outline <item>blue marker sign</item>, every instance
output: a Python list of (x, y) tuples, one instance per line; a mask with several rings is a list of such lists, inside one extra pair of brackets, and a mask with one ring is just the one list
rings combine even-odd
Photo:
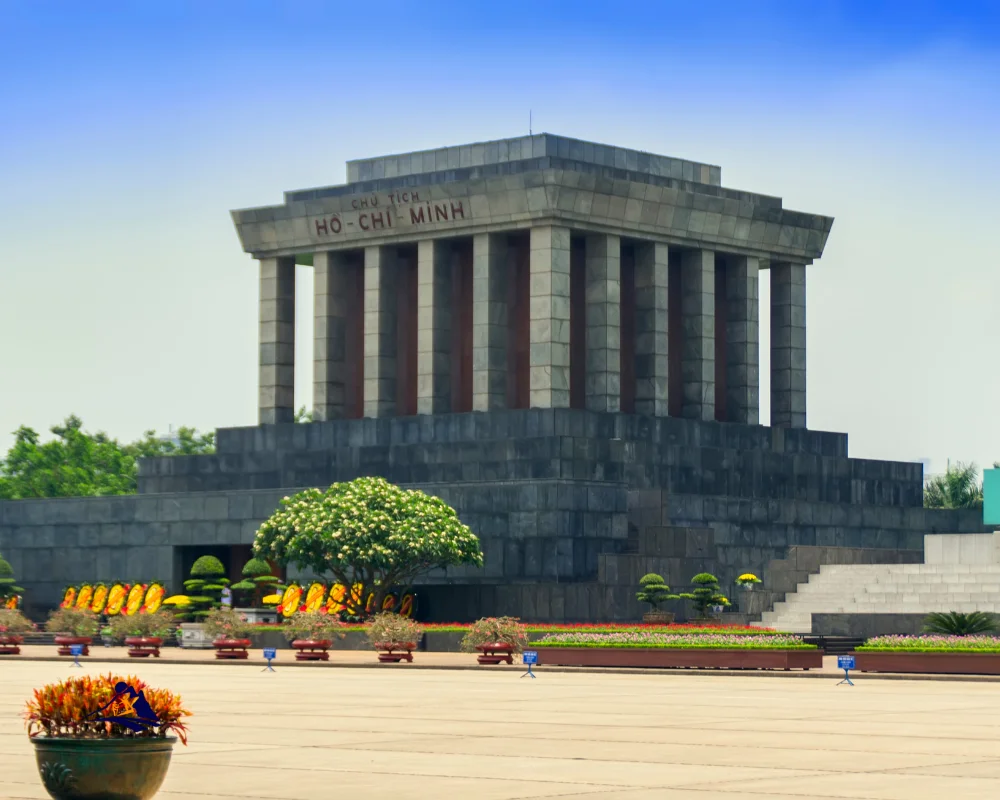
[(276, 658), (276, 648), (263, 648), (263, 655), (266, 660), (271, 660)]
[(838, 656), (838, 662), (837, 660), (838, 669), (850, 670), (855, 668), (855, 656)]
[(70, 645), (70, 653), (75, 657), (82, 655), (83, 650), (83, 646), (78, 644)]
[(528, 665), (538, 664), (538, 656), (537, 651), (523, 651), (523, 664)]

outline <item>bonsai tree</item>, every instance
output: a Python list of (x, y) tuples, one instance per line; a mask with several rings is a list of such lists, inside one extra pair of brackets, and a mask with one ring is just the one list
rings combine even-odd
[(998, 629), (997, 617), (983, 612), (974, 612), (968, 613), (954, 612), (942, 613), (937, 612), (927, 615), (924, 621), (924, 632), (958, 636), (964, 636), (982, 633), (995, 633)]
[[(325, 491), (313, 488), (283, 499), (280, 508), (259, 529), (253, 546), (255, 555), (284, 565), (290, 563), (321, 576), (332, 575), (334, 582), (353, 589), (343, 597), (344, 614), (367, 619), (366, 607), (381, 609), (384, 596), (393, 588), (413, 585), (415, 577), (427, 571), (466, 564), (482, 567), (482, 555), (477, 537), (459, 520), (455, 511), (439, 498), (414, 490), (405, 490), (381, 478), (363, 477), (350, 482), (333, 484)], [(374, 602), (368, 606), (369, 594)]]
[(336, 636), (343, 640), (347, 634), (342, 631), (345, 625), (336, 617), (322, 611), (299, 613), (288, 619), (282, 625), (283, 633), (288, 641), (303, 640), (332, 642)]
[(130, 637), (155, 638), (165, 639), (170, 636), (176, 625), (176, 621), (173, 615), (166, 611), (159, 611), (154, 613), (143, 613), (130, 616), (121, 615), (111, 618), (107, 626), (111, 637), (118, 642)]
[(517, 618), (505, 616), (496, 618), (483, 618), (476, 621), (469, 629), (463, 638), (461, 644), (461, 649), (465, 652), (475, 652), (477, 648), (483, 645), (498, 644), (506, 644), (511, 646), (513, 653), (521, 653), (528, 641), (526, 626)]
[(681, 594), (679, 597), (693, 601), (699, 618), (704, 619), (709, 617), (709, 608), (720, 605), (725, 606), (730, 605), (728, 599), (721, 593), (718, 580), (715, 576), (709, 573), (699, 573), (690, 580), (696, 587), (689, 593)]
[(680, 599), (680, 595), (670, 593), (670, 588), (664, 581), (662, 576), (652, 573), (648, 573), (639, 580), (640, 590), (636, 595), (637, 601), (649, 604), (654, 612), (660, 610), (660, 605), (670, 600)]
[(206, 632), (215, 639), (244, 639), (252, 632), (254, 625), (243, 616), (229, 608), (217, 608), (206, 613), (203, 619)]
[(16, 586), (13, 568), (0, 554), (0, 606), (7, 606), (10, 601), (14, 599), (24, 591), (22, 587)]
[(264, 604), (263, 600), (264, 596), (272, 594), (276, 586), (280, 583), (280, 579), (273, 575), (271, 567), (266, 560), (254, 557), (245, 564), (242, 570), (243, 579), (230, 587), (235, 592), (240, 592), (250, 595), (252, 607), (259, 608)]
[(192, 566), (190, 579), (184, 582), (185, 591), (188, 592), (189, 608), (184, 611), (186, 617), (195, 621), (203, 621), (212, 610), (220, 607), (222, 590), (230, 583), (225, 577), (225, 569), (217, 557), (206, 555), (198, 558)]
[(375, 615), (371, 622), (367, 625), (366, 633), (371, 644), (376, 648), (384, 644), (418, 644), (423, 634), (423, 629), (419, 624), (410, 619), (399, 615), (393, 612), (384, 612)]
[(93, 637), (97, 632), (99, 628), (97, 616), (87, 609), (73, 608), (59, 608), (51, 614), (45, 625), (47, 631), (59, 634), (67, 634), (78, 637)]

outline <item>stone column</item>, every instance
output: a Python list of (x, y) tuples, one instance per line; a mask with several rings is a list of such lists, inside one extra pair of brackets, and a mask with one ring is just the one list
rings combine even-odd
[(806, 428), (806, 267), (799, 264), (771, 263), (771, 425), (775, 427)]
[(758, 286), (759, 263), (757, 257), (735, 256), (726, 256), (727, 277), (726, 282), (726, 401), (727, 421), (753, 425), (759, 424), (759, 309)]
[(440, 240), (424, 240), (418, 242), (418, 298), (417, 321), (418, 332), (417, 375), (417, 414), (446, 413), (451, 410), (451, 286), (452, 250), (448, 243)]
[(508, 312), (506, 278), (510, 277), (507, 268), (508, 249), (505, 235), (476, 234), (473, 239), (473, 411), (488, 411), (506, 408)]
[(293, 257), (260, 259), (259, 389), (259, 425), (289, 423), (294, 422), (294, 357), (295, 335), (295, 262)]
[(682, 361), (683, 400), (682, 417), (713, 421), (715, 413), (715, 252), (707, 250), (683, 251), (681, 263), (681, 303), (683, 332)]
[(345, 417), (348, 383), (346, 351), (347, 305), (350, 300), (348, 296), (348, 274), (344, 254), (336, 252), (316, 252), (314, 256), (314, 376), (313, 395), (313, 419), (317, 421), (336, 419)]
[(642, 243), (635, 246), (635, 364), (636, 368), (635, 413), (654, 416), (668, 416), (669, 361), (668, 354), (668, 305), (669, 247), (664, 243)]
[(376, 247), (365, 248), (364, 255), (365, 284), (364, 293), (364, 417), (394, 416), (396, 408), (396, 288), (393, 283), (397, 250), (393, 247)]
[(621, 328), (620, 270), (621, 246), (618, 235), (587, 235), (585, 242), (586, 316), (586, 409), (595, 411), (618, 412), (621, 408)]
[(529, 308), (530, 374), (529, 406), (533, 408), (570, 407), (570, 232), (568, 228), (552, 226), (531, 228), (529, 269), (530, 277)]

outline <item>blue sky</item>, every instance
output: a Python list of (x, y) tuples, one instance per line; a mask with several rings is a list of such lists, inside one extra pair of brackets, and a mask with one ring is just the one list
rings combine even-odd
[[(1000, 294), (997, 249), (990, 234), (999, 207), (1000, 5), (984, 3), (434, 3), (102, 3), (0, 2), (0, 341), (0, 448), (19, 423), (44, 429), (74, 411), (90, 426), (126, 439), (173, 424), (220, 427), (256, 423), (256, 265), (239, 249), (228, 210), (279, 202), (284, 190), (343, 182), (345, 160), (526, 133), (530, 109), (536, 129), (723, 165), (724, 185), (782, 196), (787, 207), (836, 217), (826, 254), (809, 272), (809, 427), (850, 432), (852, 455), (880, 458), (977, 460), (1000, 460), (999, 379), (988, 357), (998, 349), (994, 316)], [(298, 403), (310, 404), (310, 274), (301, 270)]]

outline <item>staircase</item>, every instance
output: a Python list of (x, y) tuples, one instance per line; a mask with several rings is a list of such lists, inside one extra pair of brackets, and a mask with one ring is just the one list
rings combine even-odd
[(775, 605), (773, 611), (763, 613), (761, 625), (791, 632), (807, 633), (811, 631), (812, 613), (881, 613), (924, 614), (932, 612), (971, 611), (1000, 612), (1000, 564), (937, 564), (908, 564), (822, 565), (818, 574), (811, 575), (807, 582), (798, 585), (797, 590)]

